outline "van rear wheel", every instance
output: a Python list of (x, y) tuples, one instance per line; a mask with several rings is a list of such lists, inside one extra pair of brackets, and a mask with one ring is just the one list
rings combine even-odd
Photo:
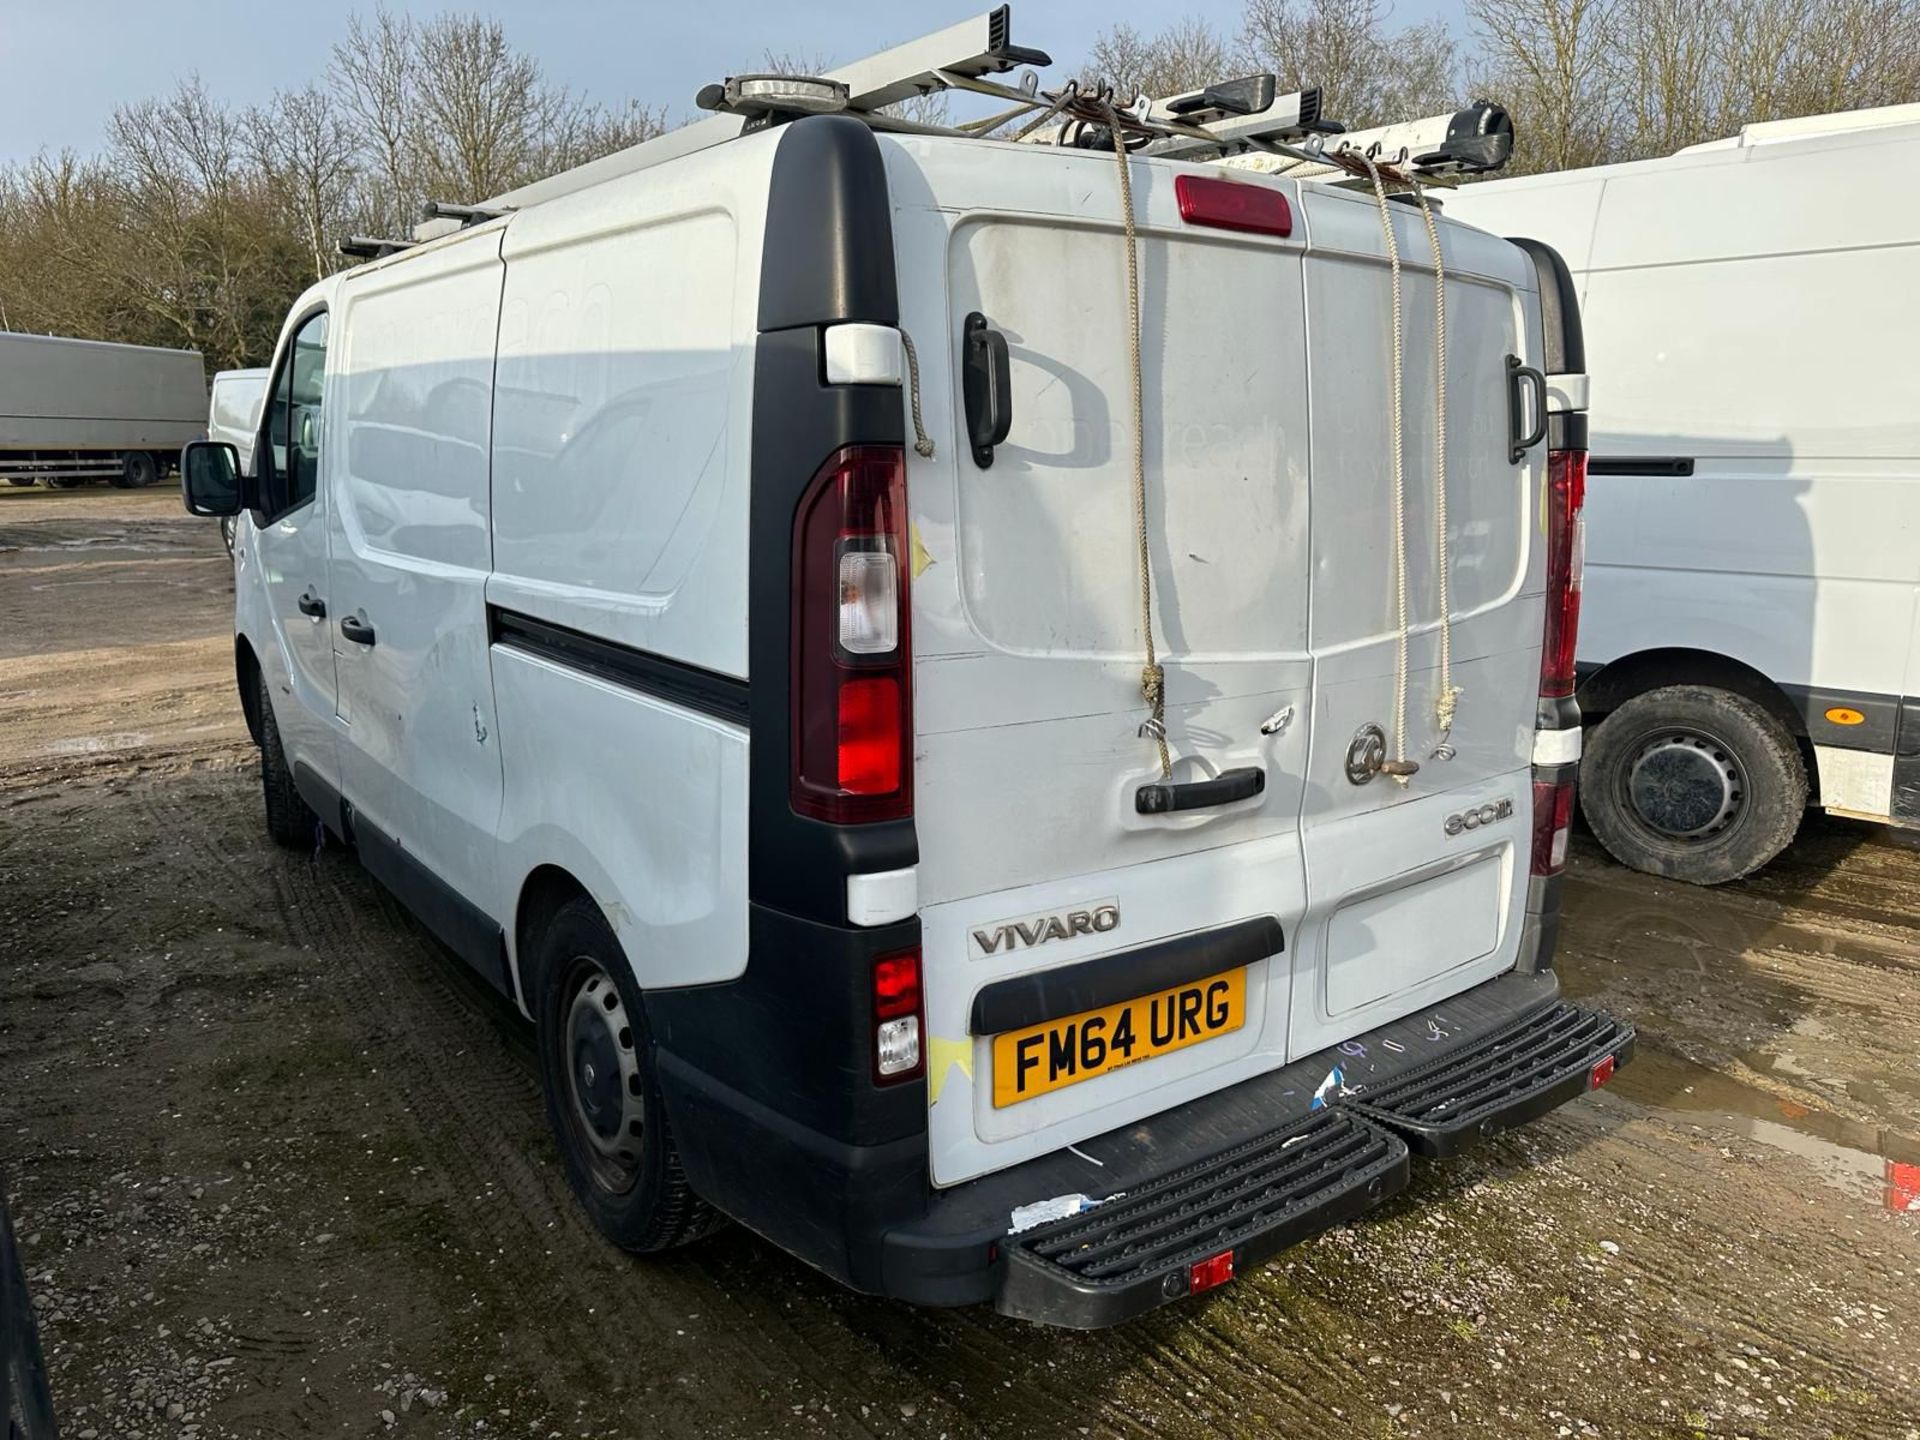
[(583, 896), (561, 905), (537, 943), (534, 996), (541, 1074), (547, 1114), (571, 1187), (597, 1228), (618, 1246), (637, 1253), (655, 1253), (699, 1239), (721, 1224), (721, 1216), (694, 1193), (683, 1171), (654, 1072), (653, 1049), (640, 996), (620, 946), (596, 905)]
[(1691, 884), (1716, 885), (1747, 876), (1775, 858), (1795, 835), (1808, 798), (1805, 767), (1794, 737), (1765, 707), (1745, 697), (1708, 686), (1668, 686), (1638, 695), (1611, 712), (1589, 735), (1580, 770), (1581, 811), (1611, 856), (1635, 870)]

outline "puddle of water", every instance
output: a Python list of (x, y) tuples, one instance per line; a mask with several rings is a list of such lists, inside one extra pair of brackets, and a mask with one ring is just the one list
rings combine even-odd
[(1632, 1105), (1679, 1122), (1729, 1131), (1808, 1162), (1825, 1183), (1855, 1195), (1874, 1199), (1890, 1211), (1920, 1215), (1920, 1138), (1803, 1106), (1689, 1061), (1642, 1044), (1632, 1063), (1619, 1071), (1607, 1089)]
[(47, 754), (85, 754), (130, 748), (150, 743), (153, 737), (145, 732), (119, 732), (102, 735), (68, 737), (49, 742), (42, 751)]

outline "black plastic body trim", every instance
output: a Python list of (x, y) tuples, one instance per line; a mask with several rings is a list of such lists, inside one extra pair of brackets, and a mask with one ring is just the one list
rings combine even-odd
[(364, 868), (389, 891), (430, 931), (503, 995), (511, 999), (514, 995), (502, 927), (448, 884), (394, 838), (369, 823), (358, 820), (348, 801), (344, 808), (347, 832)]
[(555, 664), (733, 724), (747, 725), (750, 707), (748, 682), (671, 658), (614, 642), (500, 607), (488, 605), (489, 642), (535, 656)]
[(867, 124), (850, 116), (815, 116), (790, 123), (780, 141), (770, 182), (765, 249), (761, 275), (758, 328), (763, 332), (855, 321), (897, 326), (899, 317), (889, 194), (877, 144)]
[[(1881, 754), (1898, 754), (1904, 704), (1900, 696), (1785, 684), (1779, 688), (1802, 721), (1805, 735), (1814, 744)], [(1827, 718), (1828, 711), (1837, 709), (1850, 710), (1863, 717), (1857, 724), (1840, 724)], [(1907, 731), (1908, 740), (1920, 746), (1920, 724)]]
[(1089, 1011), (1260, 962), (1284, 950), (1282, 930), (1277, 918), (1266, 916), (1178, 936), (1070, 965), (994, 982), (975, 994), (969, 1027), (973, 1035), (996, 1035)]
[(1695, 463), (1693, 457), (1671, 456), (1589, 456), (1589, 475), (1610, 476), (1634, 475), (1649, 476), (1686, 477), (1694, 475)]

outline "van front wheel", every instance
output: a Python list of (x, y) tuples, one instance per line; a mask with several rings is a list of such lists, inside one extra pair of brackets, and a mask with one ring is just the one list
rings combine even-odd
[(653, 1050), (639, 994), (620, 946), (597, 907), (583, 896), (561, 905), (538, 941), (534, 993), (541, 1075), (548, 1117), (572, 1189), (598, 1229), (617, 1245), (637, 1253), (654, 1253), (699, 1239), (720, 1224), (720, 1216), (694, 1193), (684, 1174), (654, 1072)]
[(317, 816), (299, 794), (282, 746), (275, 718), (271, 690), (262, 674), (258, 679), (258, 711), (260, 718), (260, 753), (262, 786), (267, 825), (270, 836), (281, 846), (292, 849), (312, 849), (316, 843)]
[(1697, 885), (1714, 885), (1745, 877), (1775, 858), (1794, 837), (1807, 801), (1807, 776), (1798, 746), (1786, 728), (1758, 702), (1713, 687), (1682, 685), (1647, 691), (1616, 708), (1589, 735), (1580, 770), (1582, 812), (1604, 847), (1619, 862), (1642, 872)]

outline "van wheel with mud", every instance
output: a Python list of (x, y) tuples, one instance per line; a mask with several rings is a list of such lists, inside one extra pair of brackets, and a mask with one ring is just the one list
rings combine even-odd
[(258, 702), (260, 721), (261, 776), (268, 832), (278, 844), (291, 849), (311, 849), (315, 844), (318, 818), (298, 793), (280, 741), (270, 687), (263, 675), (258, 681)]
[(694, 1193), (682, 1169), (654, 1072), (653, 1051), (640, 996), (620, 946), (595, 904), (578, 896), (558, 909), (537, 942), (534, 998), (541, 1074), (547, 1113), (571, 1187), (598, 1229), (618, 1246), (637, 1253), (656, 1253), (700, 1238), (721, 1224), (721, 1216)]
[(1807, 801), (1808, 783), (1800, 750), (1789, 731), (1761, 705), (1745, 697), (1711, 687), (1686, 685), (1654, 689), (1623, 703), (1590, 732), (1579, 774), (1583, 814), (1608, 853), (1631, 869), (1691, 884), (1716, 885), (1747, 876), (1776, 857), (1795, 836)]

